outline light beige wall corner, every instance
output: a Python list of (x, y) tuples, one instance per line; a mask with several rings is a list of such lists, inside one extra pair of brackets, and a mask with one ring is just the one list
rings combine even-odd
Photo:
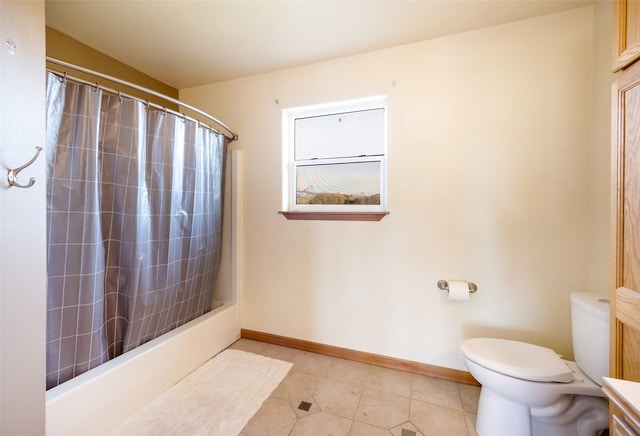
[(589, 186), (589, 244), (588, 291), (601, 293), (609, 291), (610, 276), (609, 269), (603, 269), (602, 265), (610, 261), (610, 233), (603, 229), (610, 229), (610, 179), (611, 131), (611, 85), (614, 80), (611, 64), (613, 14), (611, 1), (598, 1), (594, 7), (594, 25), (593, 48), (594, 52), (593, 75), (593, 110), (592, 135), (590, 143), (589, 170), (588, 182)]
[[(608, 262), (590, 261), (590, 250), (608, 250), (595, 210), (607, 194), (599, 177), (591, 181), (592, 171), (607, 171), (609, 162), (593, 159), (602, 144), (592, 143), (594, 124), (608, 125), (610, 121), (594, 114), (594, 96), (594, 7), (589, 7), (347, 58), (180, 91), (180, 98), (221, 118), (239, 133), (241, 139), (232, 145), (243, 149), (242, 260), (242, 328), (463, 370), (459, 344), (464, 337), (488, 335), (529, 341), (552, 347), (566, 356), (571, 357), (569, 293), (594, 288), (588, 281), (607, 274)], [(276, 212), (281, 208), (281, 114), (282, 108), (382, 94), (389, 95), (389, 215), (378, 223), (288, 221)], [(451, 302), (435, 285), (439, 279), (474, 280), (480, 290), (467, 302)]]
[[(136, 84), (176, 99), (178, 98), (178, 90), (88, 46), (50, 27), (46, 27), (46, 55), (70, 63)], [(132, 88), (115, 85), (111, 82), (81, 73), (68, 71), (69, 73), (86, 80), (99, 83), (148, 100), (172, 109), (177, 109), (177, 105), (169, 103), (150, 94), (142, 93)], [(46, 65), (58, 71), (63, 71), (63, 68), (52, 64)]]

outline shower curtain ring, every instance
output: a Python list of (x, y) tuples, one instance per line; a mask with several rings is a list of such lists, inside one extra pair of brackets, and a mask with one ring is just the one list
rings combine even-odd
[(28, 188), (34, 185), (36, 181), (34, 177), (30, 178), (29, 182), (25, 185), (18, 183), (17, 180), (18, 173), (32, 164), (38, 157), (43, 148), (39, 146), (35, 146), (37, 151), (34, 157), (29, 161), (25, 164), (17, 168), (13, 169), (9, 169), (7, 177), (8, 181), (10, 187), (13, 186), (21, 188)]

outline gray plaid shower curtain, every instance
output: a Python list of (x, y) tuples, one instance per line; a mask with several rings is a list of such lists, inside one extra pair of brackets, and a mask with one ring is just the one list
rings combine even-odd
[(48, 72), (47, 83), (47, 136), (45, 145), (47, 156), (47, 388), (51, 388), (161, 335), (211, 310), (212, 294), (220, 264), (224, 158), (227, 139), (223, 135), (173, 114), (149, 109), (143, 102), (105, 93), (98, 88), (73, 82)]

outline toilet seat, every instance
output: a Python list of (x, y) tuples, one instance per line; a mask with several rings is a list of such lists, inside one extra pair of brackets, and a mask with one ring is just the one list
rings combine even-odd
[(550, 382), (569, 383), (574, 380), (571, 369), (554, 351), (548, 348), (522, 342), (495, 338), (471, 338), (463, 341), (461, 348), (465, 357), (479, 365), (496, 372), (520, 379), (539, 382)]

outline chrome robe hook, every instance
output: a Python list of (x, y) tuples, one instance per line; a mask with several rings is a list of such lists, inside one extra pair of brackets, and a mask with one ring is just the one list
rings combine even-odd
[(18, 183), (17, 179), (18, 173), (29, 166), (35, 162), (43, 148), (39, 146), (35, 146), (37, 151), (34, 157), (29, 161), (25, 164), (17, 168), (13, 169), (9, 169), (7, 177), (8, 181), (10, 187), (13, 186), (21, 188), (28, 188), (34, 185), (36, 181), (34, 177), (30, 178), (29, 182), (25, 185)]

